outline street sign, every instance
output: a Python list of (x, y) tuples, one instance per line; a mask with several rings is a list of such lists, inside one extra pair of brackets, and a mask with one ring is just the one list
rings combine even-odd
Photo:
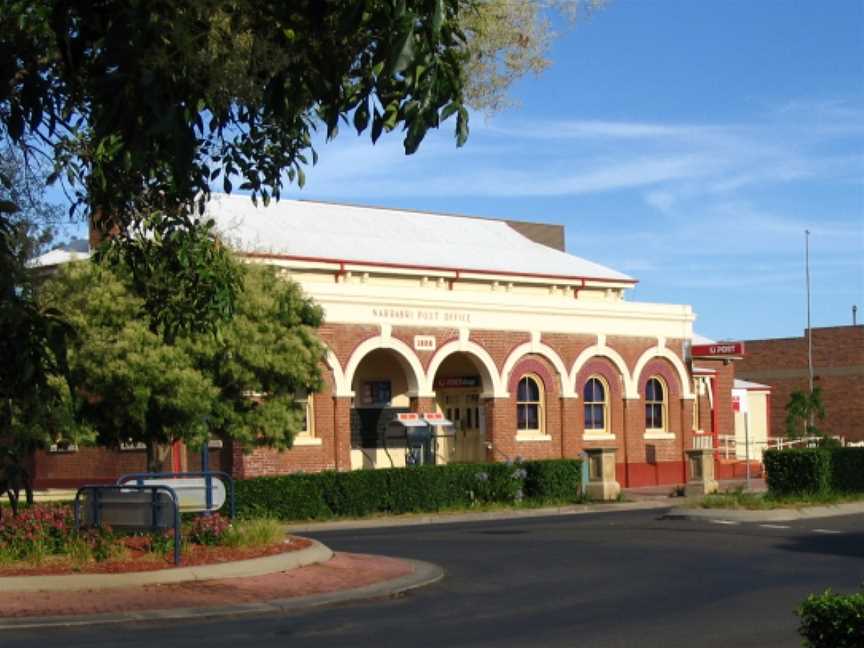
[(744, 413), (748, 412), (748, 394), (746, 389), (732, 389), (732, 407), (734, 412)]
[(178, 477), (174, 478), (151, 478), (135, 479), (133, 483), (145, 486), (168, 486), (176, 493), (181, 512), (198, 512), (219, 510), (224, 504), (226, 500), (226, 489), (224, 483), (216, 477), (209, 477), (212, 486), (211, 495), (211, 506), (207, 508), (207, 479), (203, 477)]
[(444, 426), (451, 425), (452, 427), (452, 422), (445, 418), (443, 414), (439, 412), (428, 412), (422, 414), (423, 418), (429, 425), (436, 426)]
[(691, 355), (695, 357), (719, 358), (730, 357), (742, 357), (745, 353), (745, 347), (743, 342), (720, 342), (716, 343), (699, 345), (693, 345), (691, 349)]

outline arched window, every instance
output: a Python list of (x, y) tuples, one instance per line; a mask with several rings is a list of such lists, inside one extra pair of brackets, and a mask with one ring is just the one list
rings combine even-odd
[(645, 395), (645, 409), (646, 417), (645, 422), (646, 430), (662, 431), (666, 430), (667, 417), (666, 410), (666, 389), (662, 380), (658, 377), (650, 377), (646, 384)]
[(522, 432), (542, 434), (544, 427), (543, 398), (542, 381), (536, 376), (530, 374), (522, 377), (518, 383), (517, 394), (517, 431)]
[(608, 419), (608, 403), (607, 398), (608, 390), (604, 380), (598, 376), (593, 376), (588, 379), (583, 389), (584, 411), (584, 429), (595, 434), (603, 433), (607, 431)]

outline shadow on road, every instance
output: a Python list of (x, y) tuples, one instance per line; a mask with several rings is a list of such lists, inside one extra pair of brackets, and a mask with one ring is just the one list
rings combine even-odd
[(864, 532), (858, 532), (833, 535), (826, 535), (815, 533), (788, 538), (784, 544), (778, 545), (778, 549), (794, 552), (834, 555), (848, 557), (864, 557)]

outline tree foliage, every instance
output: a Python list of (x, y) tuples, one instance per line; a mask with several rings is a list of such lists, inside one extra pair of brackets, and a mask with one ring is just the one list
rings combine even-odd
[(466, 36), (466, 102), (474, 109), (488, 113), (496, 112), (514, 103), (507, 93), (514, 83), (529, 74), (538, 75), (550, 66), (549, 51), (556, 35), (551, 24), (552, 16), (557, 15), (565, 24), (576, 20), (580, 13), (588, 13), (603, 6), (606, 0), (478, 0), (475, 10), (460, 13), (460, 23)]
[(178, 439), (200, 448), (211, 434), (227, 435), (246, 446), (265, 445), (290, 448), (295, 433), (303, 427), (305, 411), (294, 396), (298, 391), (319, 389), (321, 382), (319, 365), (324, 353), (314, 333), (321, 320), (321, 310), (302, 295), (297, 285), (279, 278), (267, 267), (237, 267), (242, 282), (236, 317), (215, 336), (207, 333), (186, 336), (169, 344), (141, 318), (145, 302), (131, 291), (127, 279), (91, 261), (68, 264), (42, 286), (39, 297), (43, 303), (64, 310), (78, 333), (70, 347), (69, 366), (75, 387), (76, 407), (79, 417), (94, 429), (98, 443), (113, 447), (124, 441), (148, 445), (151, 469), (159, 459), (155, 450)]
[(44, 440), (44, 427), (57, 419), (68, 423), (69, 387), (67, 383), (66, 344), (72, 333), (70, 325), (57, 309), (41, 307), (34, 298), (33, 285), (25, 264), (29, 248), (21, 244), (20, 230), (16, 227), (14, 205), (7, 202), (0, 205), (0, 445), (7, 451), (19, 457)]
[[(214, 183), (229, 194), (235, 186), (266, 202), (279, 197), (286, 183), (304, 184), (304, 166), (317, 158), (312, 145), (312, 132), (321, 126), (334, 138), (342, 121), (377, 140), (383, 132), (401, 129), (406, 153), (414, 153), (429, 129), (454, 115), (457, 143), (461, 145), (468, 136), (468, 113), (463, 100), (465, 49), (458, 16), (474, 6), (474, 0), (213, 0), (153, 2), (117, 0), (1, 0), (0, 5), (0, 134), (34, 150), (46, 149), (73, 193), (74, 207), (85, 210), (104, 234), (111, 234), (116, 254), (138, 276), (136, 286), (150, 282), (152, 256), (142, 265), (142, 251), (174, 256), (191, 278), (209, 275), (213, 258), (199, 257), (201, 232), (195, 228), (194, 204), (202, 211)], [(179, 299), (179, 312), (164, 303), (152, 317), (162, 323), (166, 316), (207, 329), (229, 316), (236, 291), (215, 289)], [(143, 226), (172, 244), (150, 248), (128, 246)], [(191, 290), (195, 280), (179, 282), (175, 291)], [(191, 317), (186, 309), (201, 306)]]
[(820, 431), (814, 423), (815, 419), (823, 421), (826, 414), (825, 408), (820, 387), (814, 387), (812, 392), (800, 390), (793, 391), (788, 402), (785, 407), (786, 411), (786, 430), (789, 437), (815, 436), (820, 435)]
[(7, 208), (5, 219), (11, 226), (12, 239), (10, 243), (17, 258), (24, 262), (44, 252), (55, 236), (57, 226), (63, 218), (63, 209), (60, 205), (49, 202), (45, 197), (46, 181), (52, 170), (40, 159), (26, 160), (22, 151), (8, 142), (0, 142), (0, 203), (5, 204)]

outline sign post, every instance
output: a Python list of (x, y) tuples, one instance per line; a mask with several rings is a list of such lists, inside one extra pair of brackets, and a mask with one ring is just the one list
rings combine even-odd
[(750, 452), (749, 429), (749, 418), (748, 395), (747, 390), (743, 389), (732, 389), (733, 410), (743, 414), (745, 438), (746, 485), (747, 491), (751, 491), (751, 475)]

